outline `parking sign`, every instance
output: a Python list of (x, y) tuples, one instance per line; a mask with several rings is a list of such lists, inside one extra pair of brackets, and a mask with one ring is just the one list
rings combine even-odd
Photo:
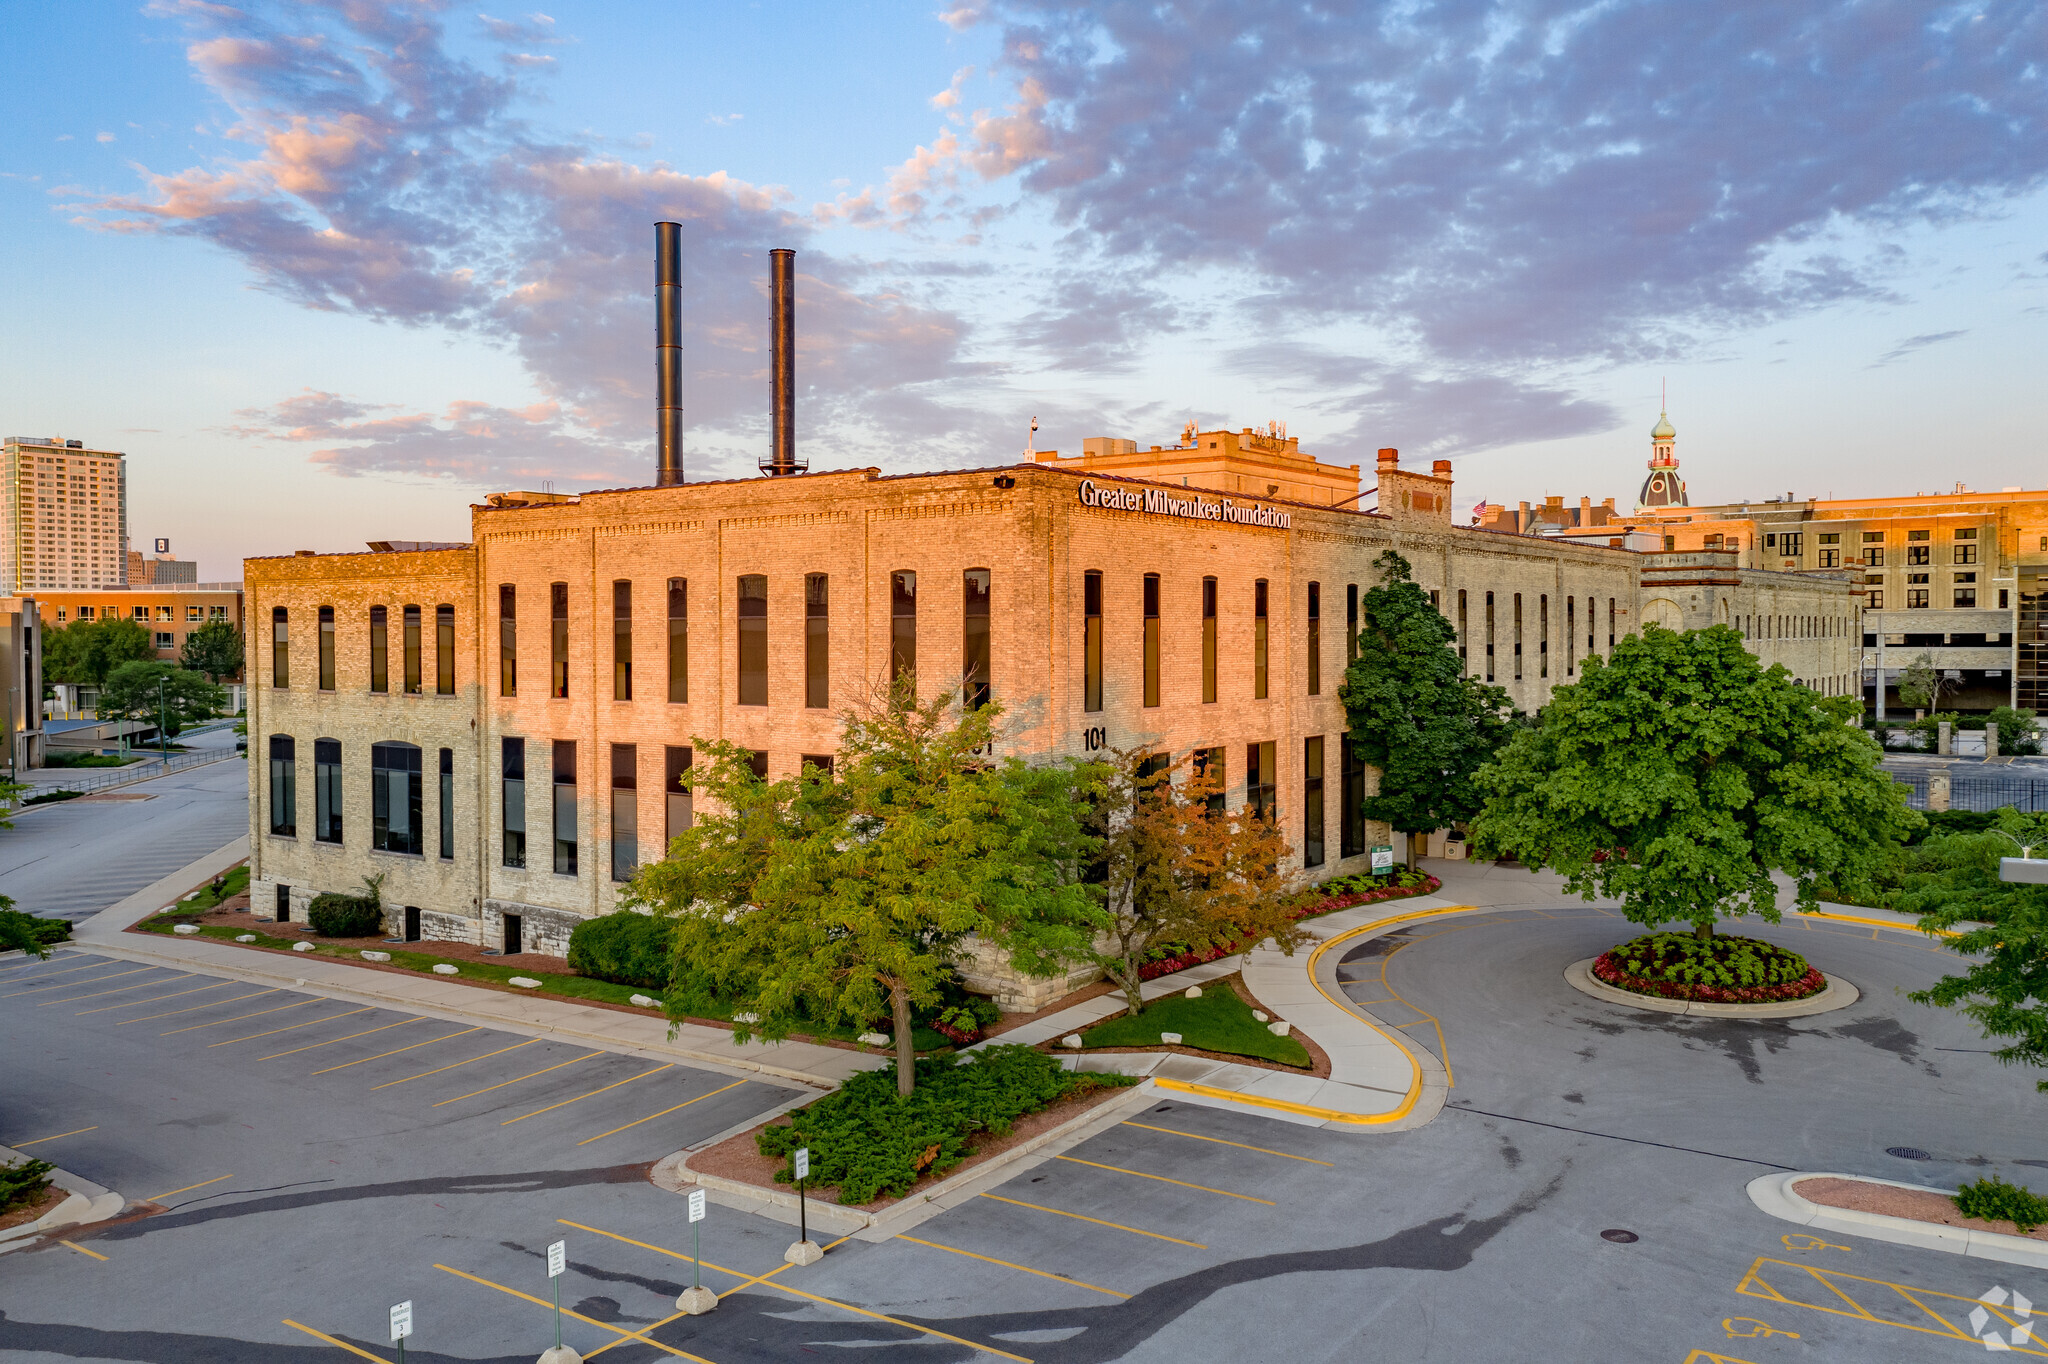
[(566, 1241), (558, 1241), (548, 1246), (548, 1274), (551, 1279), (564, 1273), (566, 1266)]
[(396, 1342), (408, 1337), (413, 1333), (412, 1302), (408, 1300), (390, 1307), (390, 1325), (391, 1341)]
[(795, 1177), (800, 1181), (808, 1178), (810, 1155), (807, 1147), (797, 1149), (794, 1154), (794, 1161)]
[(707, 1198), (705, 1189), (700, 1188), (691, 1190), (688, 1196), (688, 1219), (690, 1223), (697, 1223), (705, 1219)]

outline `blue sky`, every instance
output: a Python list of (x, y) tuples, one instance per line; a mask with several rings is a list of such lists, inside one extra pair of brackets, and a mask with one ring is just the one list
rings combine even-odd
[(0, 354), (0, 427), (128, 450), (134, 537), (166, 535), (211, 578), (238, 576), (241, 555), (355, 547), (368, 538), (462, 538), (479, 492), (552, 480), (561, 489), (645, 483), (651, 470), (650, 223), (674, 215), (685, 225), (690, 477), (748, 474), (766, 445), (765, 251), (799, 250), (799, 450), (815, 467), (948, 468), (1009, 460), (1037, 414), (1044, 448), (1103, 433), (1165, 444), (1187, 419), (1236, 427), (1280, 419), (1323, 459), (1368, 465), (1378, 445), (1455, 460), (1461, 501), (1634, 496), (1664, 382), (1694, 500), (2040, 486), (2048, 286), (2048, 22), (2040, 5), (1793, 1), (1743, 7), (1631, 3), (1184, 3), (554, 4), (541, 11), (426, 4), (8, 3), (4, 20), (21, 85), (0, 143), (9, 276)]

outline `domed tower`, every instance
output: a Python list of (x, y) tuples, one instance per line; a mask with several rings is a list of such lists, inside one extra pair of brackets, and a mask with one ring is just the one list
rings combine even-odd
[(1641, 510), (1689, 505), (1685, 482), (1678, 475), (1678, 461), (1674, 452), (1676, 434), (1665, 413), (1660, 411), (1660, 419), (1651, 432), (1653, 449), (1648, 465), (1649, 472), (1639, 494), (1636, 509)]

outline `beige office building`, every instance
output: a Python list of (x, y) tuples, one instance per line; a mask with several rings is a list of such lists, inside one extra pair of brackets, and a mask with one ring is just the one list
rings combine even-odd
[(4, 482), (4, 501), (0, 501), (0, 596), (62, 588), (93, 588), (127, 582), (128, 541), (124, 454), (85, 448), (83, 441), (10, 435), (0, 445), (0, 482)]

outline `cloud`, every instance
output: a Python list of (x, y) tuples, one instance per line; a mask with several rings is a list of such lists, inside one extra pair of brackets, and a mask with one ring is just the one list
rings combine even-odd
[(1190, 321), (1182, 307), (1146, 283), (1120, 279), (1097, 270), (1067, 272), (1052, 283), (1040, 307), (1025, 316), (1009, 330), (1018, 347), (1037, 352), (1046, 367), (1109, 374), (1130, 370), (1152, 337), (1183, 330)]
[(723, 115), (713, 114), (706, 117), (706, 122), (715, 126), (722, 127), (730, 126), (743, 120), (744, 115), (739, 113), (734, 113)]
[(1906, 339), (1866, 368), (1878, 368), (1902, 359), (1924, 348), (1961, 337), (1969, 333), (1966, 328), (1918, 335)]
[(96, 141), (102, 144), (113, 143), (116, 139), (115, 134), (107, 131), (101, 131), (96, 134)]
[(319, 446), (308, 453), (309, 462), (340, 476), (388, 475), (451, 479), (465, 484), (511, 486), (546, 478), (599, 483), (616, 473), (603, 448), (565, 421), (559, 404), (544, 401), (517, 410), (474, 401), (455, 401), (439, 414), (403, 411), (392, 405), (367, 403), (310, 388), (267, 409), (242, 409), (230, 435)]

